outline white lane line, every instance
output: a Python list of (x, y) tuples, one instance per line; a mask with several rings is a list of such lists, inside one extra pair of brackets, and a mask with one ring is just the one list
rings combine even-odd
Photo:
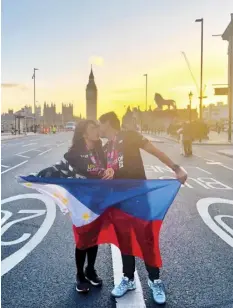
[(9, 166), (3, 165), (1, 163), (1, 167), (5, 168), (9, 168)]
[(25, 158), (31, 158), (28, 156), (22, 154), (24, 154), (28, 152), (34, 151), (38, 151), (37, 150), (35, 147), (34, 149), (30, 149), (26, 151), (15, 154), (17, 156)]
[(233, 168), (231, 168), (225, 165), (220, 162), (210, 161), (209, 161), (205, 164), (212, 165), (217, 165), (222, 166), (222, 167), (231, 171), (233, 171)]
[(47, 150), (37, 155), (39, 155), (40, 156), (45, 154), (46, 153), (51, 151), (53, 149), (51, 148)]
[(233, 171), (233, 168), (231, 168), (222, 164), (221, 166), (229, 170)]
[(206, 170), (199, 167), (195, 167), (205, 173), (209, 174), (209, 175), (213, 174), (211, 172), (207, 171)]
[(16, 156), (24, 158), (31, 158), (28, 156), (19, 154), (15, 154)]
[[(146, 306), (143, 295), (142, 287), (139, 278), (137, 271), (136, 270), (134, 275), (135, 277), (136, 286), (137, 286), (136, 290), (128, 292), (124, 297), (120, 298), (116, 298), (116, 308), (145, 308)], [(122, 262), (120, 250), (114, 245), (111, 245), (112, 261), (113, 265), (114, 283), (115, 285), (119, 284), (123, 274), (122, 273)]]
[(26, 144), (21, 147), (25, 147), (37, 144), (38, 143), (28, 143), (30, 144)]
[(59, 147), (65, 144), (65, 142), (61, 143), (56, 146)]
[(7, 173), (7, 172), (12, 170), (28, 162), (28, 160), (22, 162), (21, 163), (14, 166), (0, 173), (2, 174)]

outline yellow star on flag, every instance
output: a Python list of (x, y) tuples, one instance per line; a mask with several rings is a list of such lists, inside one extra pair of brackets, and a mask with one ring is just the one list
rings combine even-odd
[(86, 221), (90, 218), (90, 214), (88, 213), (84, 213), (82, 216), (82, 218)]
[(55, 193), (52, 195), (62, 201), (63, 204), (66, 205), (68, 204), (68, 199), (63, 197), (63, 196), (57, 193)]
[(68, 199), (64, 198), (62, 198), (62, 201), (66, 206), (68, 202)]

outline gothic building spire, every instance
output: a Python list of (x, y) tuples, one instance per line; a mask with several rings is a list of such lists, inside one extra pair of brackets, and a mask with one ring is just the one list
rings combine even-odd
[(92, 66), (91, 65), (91, 69), (89, 77), (89, 81), (87, 87), (87, 88), (91, 89), (92, 88), (93, 89), (97, 89), (95, 82), (94, 77)]
[(96, 120), (97, 118), (97, 88), (95, 83), (93, 71), (92, 66), (91, 67), (91, 72), (90, 70), (89, 80), (86, 89), (86, 118), (89, 119)]
[(94, 82), (94, 76), (92, 68), (92, 64), (91, 67), (91, 71), (89, 77), (89, 81), (93, 80)]

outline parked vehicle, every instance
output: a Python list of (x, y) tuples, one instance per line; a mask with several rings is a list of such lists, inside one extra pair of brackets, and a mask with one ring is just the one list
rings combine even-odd
[(65, 126), (65, 130), (68, 131), (74, 131), (76, 126), (76, 123), (74, 122), (67, 122)]

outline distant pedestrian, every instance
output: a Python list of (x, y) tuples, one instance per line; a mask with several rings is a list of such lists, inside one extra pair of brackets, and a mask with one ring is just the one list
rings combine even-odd
[(183, 143), (184, 153), (186, 157), (191, 156), (192, 156), (192, 135), (191, 124), (187, 122), (183, 124), (183, 130), (182, 128), (183, 134)]
[(184, 151), (183, 138), (183, 128), (179, 128), (181, 129), (178, 129), (177, 134), (178, 134), (178, 138), (180, 145), (180, 154), (183, 155), (184, 155)]

